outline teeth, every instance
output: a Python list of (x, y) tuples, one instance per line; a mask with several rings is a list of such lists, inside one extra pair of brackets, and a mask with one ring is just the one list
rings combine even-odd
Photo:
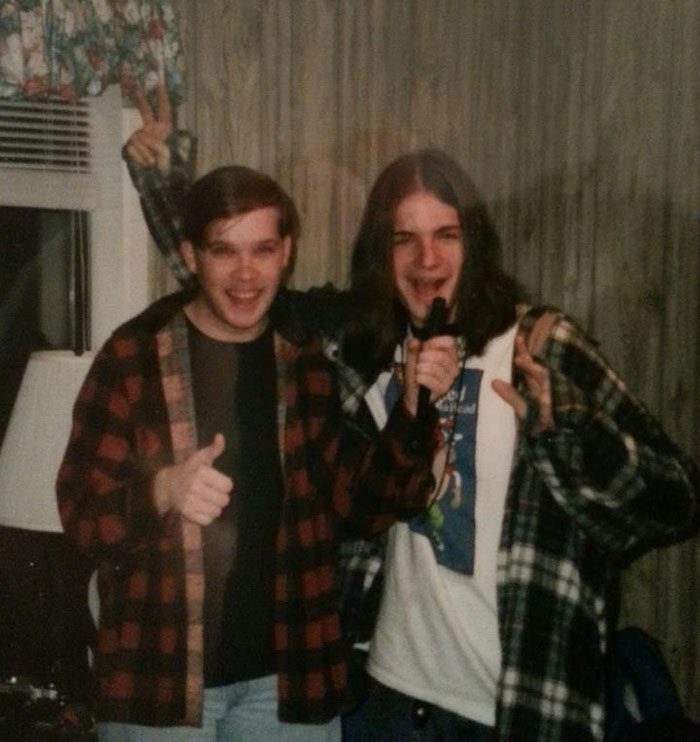
[(419, 279), (414, 282), (416, 289), (420, 291), (431, 290), (438, 290), (442, 282), (440, 279), (424, 280)]

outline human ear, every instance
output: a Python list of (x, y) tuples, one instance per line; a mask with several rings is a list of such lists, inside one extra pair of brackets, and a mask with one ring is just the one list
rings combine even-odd
[(282, 240), (284, 263), (285, 268), (289, 266), (292, 254), (292, 243), (291, 236), (287, 235)]
[(182, 241), (179, 247), (181, 256), (191, 273), (196, 274), (197, 272), (197, 263), (195, 257), (195, 249), (191, 242), (187, 241)]

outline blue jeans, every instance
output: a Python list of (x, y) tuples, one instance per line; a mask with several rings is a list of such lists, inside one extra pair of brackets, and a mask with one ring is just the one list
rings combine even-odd
[(204, 696), (202, 727), (151, 727), (131, 724), (113, 723), (98, 723), (98, 739), (102, 742), (263, 742), (269, 741), (290, 742), (340, 742), (340, 719), (336, 718), (324, 725), (283, 723), (277, 718), (277, 678), (273, 675), (257, 679), (235, 683), (227, 686), (205, 689)]
[(369, 694), (363, 708), (357, 711), (364, 715), (363, 729), (355, 731), (357, 741), (368, 742), (489, 742), (496, 739), (494, 729), (431, 704), (410, 697), (373, 681)]

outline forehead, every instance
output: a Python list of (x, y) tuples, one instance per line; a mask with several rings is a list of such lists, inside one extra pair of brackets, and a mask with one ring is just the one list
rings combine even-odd
[(234, 243), (239, 242), (262, 241), (280, 238), (279, 224), (280, 220), (279, 208), (272, 206), (258, 208), (241, 214), (212, 220), (206, 227), (204, 236), (207, 243), (220, 242)]
[(425, 190), (419, 190), (408, 195), (399, 202), (394, 211), (394, 229), (399, 231), (416, 229), (437, 228), (449, 226), (460, 226), (459, 216), (456, 209), (438, 198), (433, 192)]

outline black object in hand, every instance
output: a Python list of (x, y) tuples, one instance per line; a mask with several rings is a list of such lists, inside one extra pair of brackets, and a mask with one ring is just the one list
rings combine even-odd
[[(429, 313), (424, 327), (423, 338), (424, 340), (444, 333), (444, 331), (447, 321), (447, 307), (445, 299), (441, 297), (437, 297), (433, 299)], [(430, 389), (421, 385), (418, 392), (417, 417), (419, 420), (425, 418), (430, 404)]]

